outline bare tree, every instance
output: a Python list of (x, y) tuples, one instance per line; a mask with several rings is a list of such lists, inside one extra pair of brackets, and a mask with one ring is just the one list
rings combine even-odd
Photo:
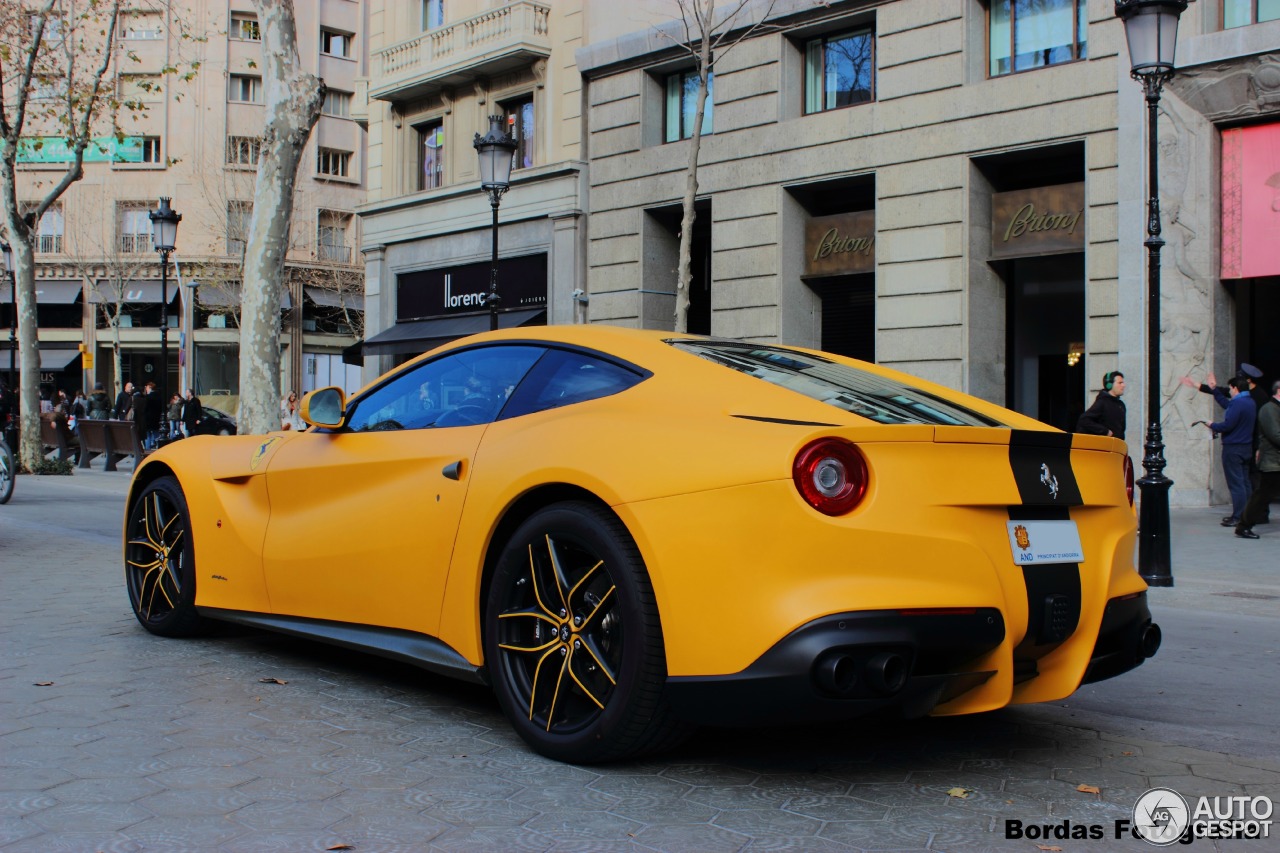
[[(687, 331), (691, 278), (692, 231), (696, 218), (695, 204), (698, 188), (698, 165), (709, 78), (713, 77), (715, 66), (737, 44), (757, 33), (772, 12), (776, 0), (769, 0), (754, 23), (744, 27), (744, 10), (753, 0), (734, 0), (727, 9), (717, 10), (717, 0), (675, 0), (680, 12), (680, 22), (683, 26), (682, 40), (677, 43), (692, 59), (697, 77), (694, 118), (691, 131), (685, 189), (682, 202), (674, 328), (678, 332)], [(660, 36), (672, 37), (663, 30), (657, 30)]]
[(292, 0), (254, 0), (260, 24), (264, 59), (263, 75), (265, 114), (262, 150), (245, 255), (241, 336), (239, 432), (258, 435), (279, 428), (280, 370), (280, 331), (279, 312), (294, 200), (293, 188), (304, 147), (320, 114), (324, 88), (318, 77), (302, 69), (297, 48), (295, 16)]

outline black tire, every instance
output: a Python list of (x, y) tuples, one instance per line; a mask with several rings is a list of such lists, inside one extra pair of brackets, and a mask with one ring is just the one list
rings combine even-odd
[(190, 516), (182, 489), (174, 477), (163, 477), (148, 485), (129, 508), (125, 542), (125, 573), (128, 596), (136, 618), (151, 633), (168, 637), (185, 637), (201, 633), (209, 625), (195, 610), (195, 571)]
[(6, 443), (0, 440), (0, 505), (6, 504), (12, 495), (17, 468), (15, 459)]
[(491, 679), (501, 706), (519, 734), (536, 751), (553, 759), (575, 763), (593, 763), (629, 757), (669, 747), (685, 735), (685, 727), (674, 718), (664, 697), (666, 666), (663, 638), (654, 594), (640, 553), (622, 523), (607, 510), (583, 501), (545, 507), (526, 520), (506, 543), (489, 586), (485, 612), (485, 650)]

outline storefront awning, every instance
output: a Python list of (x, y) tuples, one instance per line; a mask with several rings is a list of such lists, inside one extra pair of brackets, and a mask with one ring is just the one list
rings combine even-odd
[[(197, 289), (197, 302), (201, 307), (211, 308), (239, 306), (242, 302), (242, 291), (240, 285), (228, 283), (200, 285)], [(281, 290), (281, 310), (286, 310), (292, 307), (292, 301), (288, 290)]]
[(41, 372), (59, 372), (65, 370), (71, 362), (79, 358), (80, 354), (79, 350), (55, 349), (47, 349), (41, 348), (39, 352)]
[[(363, 349), (364, 355), (409, 354), (418, 354), (455, 339), (490, 330), (490, 315), (486, 313), (434, 318), (397, 324), (364, 341)], [(526, 325), (540, 325), (545, 323), (546, 309), (538, 308), (504, 312), (499, 314), (499, 328), (513, 328)]]
[(349, 310), (364, 310), (363, 295), (352, 293), (342, 293), (324, 288), (307, 286), (303, 288), (307, 297), (318, 306), (332, 308), (345, 308)]
[[(90, 302), (97, 304), (105, 303), (112, 304), (122, 303), (133, 304), (159, 304), (162, 300), (162, 281), (136, 281), (121, 285), (108, 279), (99, 279), (90, 296)], [(181, 285), (175, 280), (168, 282), (168, 299), (171, 304), (177, 295)]]
[[(80, 281), (38, 281), (35, 283), (37, 304), (73, 304), (81, 294), (82, 286)], [(0, 304), (6, 304), (10, 303), (11, 289), (7, 284), (0, 288)]]

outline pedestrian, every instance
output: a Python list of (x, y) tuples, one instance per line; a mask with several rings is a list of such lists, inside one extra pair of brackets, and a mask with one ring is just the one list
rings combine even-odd
[(106, 389), (102, 387), (102, 383), (98, 382), (93, 385), (93, 393), (89, 395), (89, 421), (103, 421), (111, 417), (111, 398), (107, 396)]
[(145, 412), (149, 449), (154, 449), (159, 445), (161, 426), (165, 416), (165, 407), (154, 381), (148, 381), (145, 386)]
[(134, 387), (129, 410), (130, 416), (133, 422), (140, 441), (145, 449), (149, 449), (147, 441), (148, 435), (146, 409), (146, 399), (144, 390)]
[(188, 388), (186, 399), (184, 403), (181, 416), (184, 430), (187, 436), (196, 435), (202, 419), (202, 406), (199, 399), (195, 394), (193, 389)]
[(88, 401), (81, 390), (78, 389), (75, 394), (69, 405), (68, 416), (68, 426), (71, 431), (78, 436), (78, 430), (79, 422), (87, 417), (87, 405)]
[(1124, 402), (1120, 399), (1126, 389), (1124, 374), (1119, 371), (1110, 371), (1104, 375), (1102, 382), (1103, 387), (1093, 404), (1079, 417), (1076, 432), (1086, 434), (1112, 436), (1124, 440), (1126, 431), (1127, 411)]
[(115, 420), (125, 420), (132, 410), (134, 394), (134, 386), (132, 382), (125, 382), (123, 390), (117, 396), (113, 409), (113, 415)]
[(1254, 525), (1262, 523), (1263, 513), (1271, 501), (1280, 499), (1280, 379), (1271, 384), (1271, 397), (1258, 411), (1257, 417), (1259, 448), (1256, 460), (1260, 475), (1260, 486), (1254, 491), (1245, 507), (1235, 531), (1235, 536), (1246, 539), (1259, 539), (1259, 535), (1253, 531)]
[[(1259, 385), (1263, 377), (1263, 371), (1255, 365), (1241, 362), (1237, 376), (1247, 383), (1248, 392), (1258, 410), (1269, 400), (1265, 389)], [(1227, 390), (1217, 384), (1215, 375), (1211, 372), (1206, 375), (1206, 382), (1198, 385), (1188, 376), (1181, 377), (1180, 383), (1204, 393), (1212, 394), (1216, 402), (1225, 409), (1230, 401)], [(1249, 464), (1249, 477), (1251, 489), (1257, 489), (1260, 484), (1260, 474), (1255, 460), (1259, 447), (1259, 437), (1255, 427)], [(1269, 506), (1264, 504), (1262, 518), (1256, 523), (1269, 524)]]
[(290, 391), (286, 398), (282, 400), (280, 412), (283, 430), (290, 430), (299, 431), (305, 429), (306, 425), (301, 418), (298, 398), (295, 391)]
[(182, 413), (183, 403), (180, 394), (175, 392), (171, 396), (167, 412), (167, 419), (166, 428), (168, 437), (177, 437), (181, 435), (180, 429), (182, 418)]
[(1229, 403), (1222, 421), (1207, 424), (1211, 432), (1222, 437), (1222, 466), (1232, 501), (1232, 514), (1222, 519), (1222, 526), (1236, 527), (1252, 492), (1249, 476), (1249, 464), (1252, 453), (1253, 434), (1256, 417), (1256, 405), (1247, 392), (1247, 381), (1242, 377), (1233, 377), (1228, 384)]

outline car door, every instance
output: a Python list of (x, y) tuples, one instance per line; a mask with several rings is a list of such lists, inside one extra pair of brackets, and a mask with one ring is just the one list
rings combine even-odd
[(270, 462), (266, 479), (272, 509), (264, 544), (264, 571), (274, 613), (380, 626), (434, 634), (457, 526), (468, 490), (472, 463), (487, 425), (494, 420), (519, 381), (544, 352), (536, 346), (492, 345), (455, 351), (392, 376), (349, 405), (344, 429), (331, 432), (309, 430), (281, 446)]

